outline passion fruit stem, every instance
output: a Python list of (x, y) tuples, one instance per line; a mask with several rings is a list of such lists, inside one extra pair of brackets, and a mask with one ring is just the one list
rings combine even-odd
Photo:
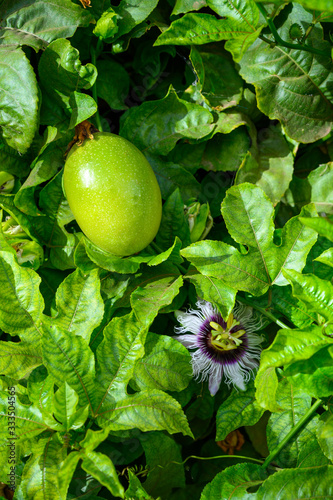
[(88, 138), (91, 140), (95, 139), (94, 138), (94, 134), (99, 131), (92, 123), (87, 120), (84, 120), (84, 121), (78, 124), (75, 128), (75, 134), (73, 140), (69, 143), (65, 153), (65, 157), (66, 156), (74, 144), (77, 144), (78, 146), (82, 145), (84, 141)]
[(84, 8), (89, 7), (91, 7), (91, 0), (80, 0), (81, 3)]

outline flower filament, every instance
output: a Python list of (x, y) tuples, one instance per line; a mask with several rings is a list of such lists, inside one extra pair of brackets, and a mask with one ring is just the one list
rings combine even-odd
[(209, 323), (212, 329), (210, 333), (211, 333), (211, 340), (212, 347), (219, 351), (229, 351), (238, 348), (242, 343), (240, 337), (245, 334), (245, 330), (241, 329), (235, 332), (230, 331), (235, 327), (240, 325), (240, 322), (235, 319), (232, 314), (229, 317), (225, 328), (219, 324), (213, 321)]

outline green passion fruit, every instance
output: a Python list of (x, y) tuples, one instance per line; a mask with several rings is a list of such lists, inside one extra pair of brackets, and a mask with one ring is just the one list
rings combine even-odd
[(85, 140), (81, 146), (74, 145), (69, 153), (65, 164), (63, 180), (64, 190), (71, 210), (80, 228), (90, 241), (104, 251), (120, 256), (127, 256), (138, 252), (145, 248), (155, 237), (160, 226), (162, 211), (161, 192), (153, 170), (143, 154), (131, 143), (123, 137), (104, 132), (94, 133), (94, 138)]

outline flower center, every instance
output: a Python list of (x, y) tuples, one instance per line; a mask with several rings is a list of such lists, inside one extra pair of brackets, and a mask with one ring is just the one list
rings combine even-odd
[(229, 351), (238, 348), (243, 342), (240, 338), (245, 334), (245, 330), (241, 329), (235, 332), (230, 331), (241, 324), (235, 319), (232, 314), (229, 317), (225, 328), (213, 321), (209, 323), (212, 329), (211, 332), (211, 341), (212, 347), (219, 351)]

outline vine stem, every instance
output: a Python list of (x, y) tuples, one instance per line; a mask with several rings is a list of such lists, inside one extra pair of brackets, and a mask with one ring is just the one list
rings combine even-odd
[(312, 416), (321, 404), (323, 402), (318, 398), (316, 401), (307, 412), (297, 423), (290, 431), (280, 443), (268, 456), (265, 460), (261, 467), (265, 470), (269, 465), (280, 452), (294, 436), (298, 433), (301, 428)]
[(273, 321), (274, 322), (279, 326), (282, 328), (287, 329), (291, 329), (286, 324), (281, 321), (275, 316), (272, 313), (261, 307), (251, 303), (250, 301), (241, 297), (237, 297), (237, 301), (238, 300), (246, 305), (248, 305), (257, 310), (262, 314)]
[[(267, 23), (269, 28), (274, 36), (275, 42), (277, 45), (292, 49), (302, 50), (327, 57), (331, 56), (327, 53), (304, 44), (304, 45), (300, 44), (287, 42), (282, 39), (279, 34), (275, 26), (273, 21), (268, 14), (265, 8), (261, 3), (257, 3), (258, 8), (264, 17)], [(267, 39), (261, 38), (266, 42), (267, 42)]]
[(236, 455), (223, 455), (208, 457), (203, 457), (192, 455), (186, 458), (182, 463), (176, 462), (170, 462), (172, 463), (176, 463), (182, 465), (186, 463), (189, 459), (208, 460), (218, 459), (225, 458), (233, 458), (238, 459), (249, 460), (262, 464), (262, 460), (251, 457), (240, 456)]
[[(90, 49), (91, 55), (91, 60), (93, 65), (96, 66), (96, 61), (100, 53), (102, 48), (103, 42), (101, 38), (99, 38), (97, 42), (96, 49), (92, 44)], [(96, 123), (98, 128), (100, 132), (103, 132), (103, 129), (99, 112), (97, 107), (97, 110), (95, 114)], [(92, 91), (93, 97), (97, 105), (98, 106), (98, 102), (97, 87), (96, 81), (95, 81), (92, 87)]]

